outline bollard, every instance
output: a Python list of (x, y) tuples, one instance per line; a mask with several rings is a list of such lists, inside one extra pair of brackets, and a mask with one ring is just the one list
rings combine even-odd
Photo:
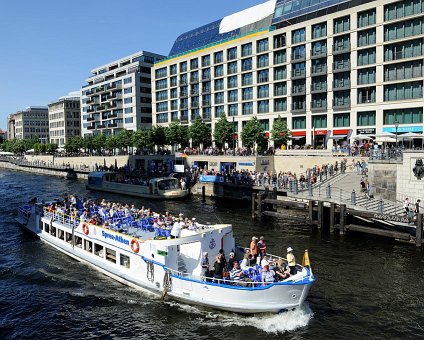
[(384, 207), (384, 203), (382, 199), (381, 198), (379, 202), (379, 206), (378, 208), (380, 213), (383, 213)]
[(308, 183), (309, 187), (308, 190), (309, 188), (309, 196), (312, 197), (313, 195), (313, 187), (311, 183)]
[(297, 196), (298, 194), (298, 180), (296, 179), (294, 183), (294, 191), (296, 192), (294, 192)]
[(353, 188), (351, 195), (351, 199), (352, 205), (356, 205), (356, 193), (354, 189)]
[(327, 188), (327, 198), (331, 198), (331, 187), (328, 183)]
[(205, 202), (205, 195), (206, 197), (205, 188), (206, 190), (205, 186), (202, 186), (202, 201)]

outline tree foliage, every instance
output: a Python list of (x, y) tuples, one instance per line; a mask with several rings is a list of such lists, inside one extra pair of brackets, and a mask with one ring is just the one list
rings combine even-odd
[(267, 145), (267, 139), (265, 136), (265, 132), (259, 121), (256, 117), (252, 117), (245, 125), (241, 134), (241, 138), (244, 146), (253, 147), (257, 143), (259, 151), (266, 149)]
[(132, 134), (132, 146), (136, 147), (139, 150), (147, 149), (151, 149), (153, 145), (152, 136), (151, 130), (147, 130), (144, 128), (141, 129), (136, 131)]
[(182, 148), (188, 145), (188, 139), (189, 141), (188, 133), (188, 129), (186, 126), (182, 126), (179, 121), (175, 121), (170, 124), (166, 130), (166, 136), (169, 144), (172, 145), (177, 145), (181, 144)]
[(204, 123), (200, 117), (198, 117), (188, 129), (188, 137), (192, 139), (192, 144), (195, 148), (203, 144), (203, 146), (209, 146), (211, 143), (210, 132), (210, 128)]
[(229, 122), (226, 117), (225, 114), (222, 114), (220, 119), (219, 120), (215, 125), (214, 133), (214, 137), (215, 141), (222, 145), (223, 145), (227, 142), (228, 142), (232, 141), (233, 137), (233, 131), (234, 129), (232, 123)]
[(291, 140), (291, 133), (289, 129), (287, 127), (286, 121), (279, 116), (278, 117), (274, 122), (273, 124), (273, 128), (271, 132), (271, 137), (274, 142), (274, 147), (277, 148), (281, 147), (283, 145), (287, 145), (287, 141)]
[(150, 131), (151, 139), (153, 144), (157, 146), (163, 146), (169, 143), (167, 137), (167, 133), (166, 135), (167, 128), (166, 128), (162, 126), (154, 126)]

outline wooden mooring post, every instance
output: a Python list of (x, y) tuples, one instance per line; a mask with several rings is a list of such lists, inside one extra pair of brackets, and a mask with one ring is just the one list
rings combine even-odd
[(345, 204), (341, 204), (340, 207), (340, 220), (339, 231), (341, 235), (343, 235), (345, 234), (346, 224), (346, 206)]
[(423, 247), (423, 214), (419, 213), (416, 217), (416, 246), (420, 248), (422, 251)]
[(323, 231), (324, 225), (324, 206), (323, 201), (318, 201), (318, 205), (317, 220), (318, 227)]

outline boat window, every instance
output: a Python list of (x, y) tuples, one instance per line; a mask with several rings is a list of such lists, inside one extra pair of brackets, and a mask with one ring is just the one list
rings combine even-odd
[(174, 178), (169, 178), (171, 179), (164, 179), (159, 181), (157, 185), (160, 190), (164, 190), (177, 189), (179, 188), (178, 180)]
[(122, 254), (120, 254), (120, 265), (126, 267), (126, 268), (130, 268), (130, 257)]
[(78, 236), (75, 236), (75, 246), (80, 247), (78, 248), (82, 248), (82, 238)]
[(64, 240), (64, 231), (60, 229), (58, 229), (57, 236), (59, 239)]
[(94, 254), (101, 257), (104, 257), (104, 253), (103, 246), (98, 244), (94, 243)]
[(49, 233), (49, 224), (47, 223), (44, 224), (44, 229), (46, 233)]
[(56, 227), (53, 227), (52, 225), (51, 229), (51, 233), (49, 233), (53, 236), (56, 236)]
[(72, 243), (72, 234), (67, 232), (65, 234), (65, 238), (66, 242), (71, 243)]
[(116, 251), (112, 250), (113, 249), (106, 248), (106, 259), (111, 262), (116, 263)]
[(92, 251), (92, 242), (87, 240), (85, 240), (84, 244), (84, 248), (86, 251), (91, 253)]

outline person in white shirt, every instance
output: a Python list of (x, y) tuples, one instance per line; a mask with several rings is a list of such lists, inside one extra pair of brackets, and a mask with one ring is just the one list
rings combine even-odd
[(173, 225), (170, 234), (171, 238), (176, 238), (180, 237), (182, 227), (184, 227), (181, 225), (183, 224), (178, 221), (176, 221)]

